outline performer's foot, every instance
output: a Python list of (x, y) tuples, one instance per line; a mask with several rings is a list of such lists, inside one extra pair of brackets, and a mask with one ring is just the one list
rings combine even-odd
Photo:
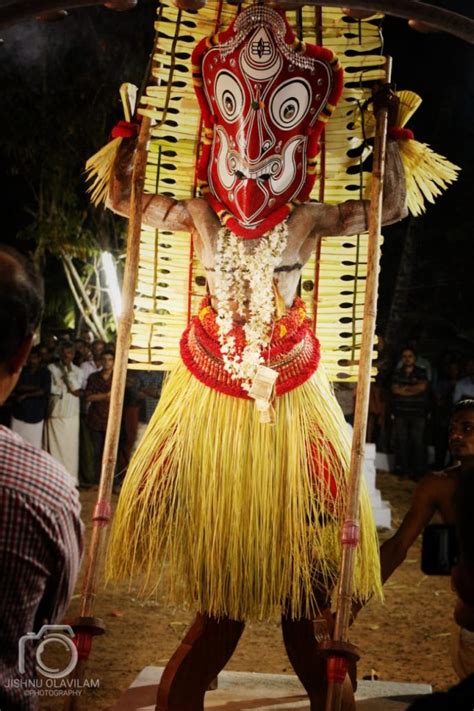
[[(304, 618), (292, 621), (288, 616), (282, 616), (282, 623), (283, 638), (288, 656), (294, 670), (308, 694), (311, 711), (324, 711), (325, 707), (327, 689), (326, 670), (326, 660), (319, 651), (314, 629), (313, 620)], [(351, 711), (356, 710), (352, 685), (347, 676), (343, 688), (342, 711)], [(324, 610), (322, 616), (327, 620), (328, 635), (332, 635), (332, 620), (330, 610)]]
[(244, 628), (244, 623), (227, 618), (216, 619), (205, 615), (197, 614), (194, 622), (164, 670), (158, 690), (156, 711), (203, 711), (204, 696), (210, 684), (214, 680), (233, 654)]

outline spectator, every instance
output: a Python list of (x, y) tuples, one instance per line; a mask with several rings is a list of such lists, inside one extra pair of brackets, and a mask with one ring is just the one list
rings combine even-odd
[[(416, 359), (416, 365), (420, 368), (425, 369), (426, 378), (430, 384), (433, 380), (433, 369), (430, 361), (419, 353), (418, 346), (418, 336), (414, 336), (407, 341), (406, 347), (413, 351), (415, 355)], [(397, 368), (401, 368), (403, 365), (403, 361), (401, 357), (397, 364)]]
[[(464, 470), (460, 478), (455, 497), (456, 522), (461, 555), (459, 564), (452, 569), (452, 582), (457, 595), (454, 613), (455, 626), (451, 641), (451, 655), (453, 666), (462, 682), (445, 692), (439, 692), (419, 699), (410, 707), (410, 711), (464, 711), (471, 711), (474, 707), (474, 542), (472, 515), (472, 502), (474, 498), (474, 468)], [(474, 419), (472, 418), (469, 426), (474, 433)], [(474, 462), (474, 448), (472, 448), (471, 462)], [(474, 401), (471, 402), (474, 409)]]
[[(472, 500), (468, 499), (468, 505), (471, 516), (467, 517), (466, 508), (461, 522), (459, 515), (459, 502), (466, 498), (465, 481), (474, 468), (474, 399), (459, 402), (454, 407), (449, 428), (449, 446), (456, 464), (442, 472), (435, 472), (425, 477), (416, 488), (410, 508), (394, 536), (384, 542), (380, 550), (382, 579), (384, 583), (404, 560), (411, 546), (436, 513), (446, 525), (470, 526), (472, 518)], [(474, 672), (474, 653), (472, 648), (469, 654), (464, 650), (463, 664), (466, 674)], [(470, 543), (470, 556), (468, 562), (474, 563), (474, 556), (472, 552), (472, 532), (469, 539), (463, 533), (462, 538)], [(362, 606), (354, 601), (352, 613), (353, 620)], [(459, 574), (455, 579), (456, 586), (461, 595), (463, 586)], [(466, 658), (470, 658), (471, 669), (465, 669)], [(463, 626), (463, 619), (459, 615), (457, 623)], [(455, 615), (460, 611), (456, 604)], [(459, 635), (455, 635), (454, 642)]]
[(80, 436), (79, 459), (79, 477), (80, 485), (85, 488), (89, 487), (96, 481), (96, 477), (94, 459), (94, 447), (91, 437), (91, 433), (86, 421), (89, 404), (86, 400), (84, 393), (88, 379), (92, 373), (96, 372), (101, 369), (100, 356), (97, 363), (93, 360), (92, 351), (92, 342), (83, 341), (83, 359), (80, 365), (83, 375), (83, 395), (80, 400)]
[[(89, 404), (84, 397), (81, 401), (80, 445), (79, 466), (79, 476), (81, 485), (87, 487), (97, 481), (97, 477), (94, 450), (94, 444), (92, 440), (91, 430), (87, 425), (86, 421)], [(92, 341), (92, 333), (88, 332), (90, 337), (89, 341), (85, 343), (84, 350), (85, 357), (80, 366), (84, 374), (83, 389), (85, 389), (89, 376), (101, 369), (101, 358), (105, 345), (104, 341), (98, 340)]]
[[(11, 430), (0, 425), (0, 708), (10, 711), (33, 711), (38, 708), (38, 696), (25, 694), (24, 684), (35, 684), (36, 674), (35, 649), (33, 644), (24, 645), (25, 674), (18, 672), (20, 638), (30, 633), (38, 633), (43, 625), (59, 622), (73, 592), (79, 567), (82, 544), (82, 528), (77, 494), (66, 471), (46, 453), (32, 446)], [(13, 251), (0, 248), (0, 385), (0, 406), (14, 388), (31, 347), (34, 332), (40, 320), (42, 308), (42, 290), (39, 278), (29, 264)]]
[[(91, 348), (92, 348), (92, 358), (96, 365), (97, 369), (100, 367), (100, 358), (105, 349), (106, 345), (104, 341), (99, 339), (93, 341)], [(107, 350), (113, 350), (110, 346)]]
[(52, 362), (50, 356), (50, 352), (48, 348), (45, 343), (40, 343), (40, 345), (38, 346), (41, 359), (41, 365), (46, 367), (49, 366), (50, 362)]
[[(366, 440), (375, 442), (377, 446), (377, 450), (384, 452), (390, 452), (391, 426), (390, 410), (391, 396), (391, 384), (394, 365), (394, 356), (392, 351), (387, 345), (383, 336), (378, 333), (377, 352), (377, 359), (375, 364), (377, 368), (377, 373), (372, 393), (372, 385), (369, 400), (368, 436)], [(369, 426), (372, 414), (374, 428), (372, 434), (372, 439), (369, 439), (370, 433)]]
[(80, 368), (73, 364), (74, 350), (73, 345), (65, 342), (59, 348), (60, 358), (59, 363), (53, 363), (49, 365), (52, 380), (49, 417), (46, 422), (44, 441), (46, 450), (58, 461), (62, 463), (78, 486), (79, 448), (80, 403), (79, 399), (83, 382), (83, 374)]
[(84, 378), (84, 388), (90, 375), (101, 369), (101, 356), (104, 350), (105, 345), (103, 341), (96, 341), (90, 346), (86, 344), (85, 351), (85, 356), (80, 366), (83, 372)]
[(41, 356), (37, 345), (30, 352), (26, 366), (22, 371), (18, 382), (13, 394), (13, 404), (11, 424), (11, 429), (22, 437), (28, 442), (41, 449), (44, 423), (46, 418), (51, 386), (51, 376), (48, 368), (43, 366), (41, 362)]
[(48, 351), (48, 364), (59, 361), (58, 349), (59, 345), (58, 342), (58, 338), (52, 334), (48, 334), (45, 339), (45, 345)]
[(101, 360), (101, 370), (90, 375), (87, 381), (85, 392), (85, 398), (89, 406), (86, 418), (86, 423), (93, 443), (94, 461), (94, 480), (97, 484), (100, 478), (102, 457), (109, 412), (110, 399), (114, 362), (114, 354), (106, 350), (102, 353)]
[(146, 396), (143, 392), (143, 382), (140, 375), (137, 371), (127, 370), (122, 419), (122, 428), (118, 456), (118, 461), (119, 479), (122, 481), (131, 458), (137, 437), (140, 409), (141, 404)]
[(433, 386), (433, 441), (435, 453), (434, 470), (442, 470), (446, 463), (446, 457), (448, 450), (448, 428), (452, 409), (454, 388), (459, 375), (459, 366), (458, 362), (449, 360), (442, 363), (438, 379)]
[(140, 404), (139, 421), (135, 446), (136, 448), (143, 435), (146, 428), (153, 414), (161, 395), (161, 391), (165, 374), (164, 371), (150, 370), (148, 371), (140, 371), (140, 375), (142, 382), (141, 396), (144, 396)]
[(93, 340), (93, 334), (91, 330), (87, 328), (81, 328), (79, 335), (79, 336), (87, 345), (92, 346)]
[[(452, 579), (453, 587), (457, 594), (457, 599), (454, 612), (455, 629), (451, 641), (451, 657), (453, 666), (460, 679), (464, 679), (470, 675), (474, 675), (474, 535), (472, 517), (472, 504), (474, 493), (474, 468), (465, 471), (461, 477), (455, 501), (456, 507), (458, 536), (461, 554), (459, 563), (452, 571)], [(472, 689), (474, 702), (474, 676)], [(470, 459), (474, 462), (474, 456)]]
[(90, 348), (84, 340), (80, 338), (76, 338), (74, 341), (74, 347), (75, 351), (73, 363), (79, 367), (83, 361), (87, 359), (88, 354), (90, 355)]
[(392, 379), (391, 391), (393, 396), (392, 409), (394, 420), (395, 450), (395, 473), (418, 480), (426, 471), (427, 463), (427, 457), (425, 435), (426, 426), (428, 382), (425, 370), (416, 365), (416, 355), (412, 348), (407, 347), (402, 352), (402, 367), (396, 369)]
[(474, 358), (470, 356), (466, 363), (465, 372), (466, 372), (466, 376), (458, 381), (454, 389), (453, 398), (453, 403), (466, 399), (474, 398)]

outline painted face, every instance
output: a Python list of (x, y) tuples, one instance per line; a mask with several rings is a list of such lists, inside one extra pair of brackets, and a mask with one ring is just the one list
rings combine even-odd
[(294, 36), (281, 13), (264, 6), (253, 6), (242, 12), (228, 30), (217, 37), (200, 43), (193, 54), (193, 64), (200, 65), (200, 73), (195, 75), (196, 90), (203, 112), (207, 140), (204, 144), (198, 169), (199, 177), (203, 182), (203, 193), (217, 212), (222, 222), (240, 236), (254, 238), (262, 235), (286, 217), (294, 200), (303, 201), (308, 198), (315, 179), (315, 160), (318, 149), (318, 138), (341, 92), (342, 75), (332, 51), (311, 45), (303, 46)]

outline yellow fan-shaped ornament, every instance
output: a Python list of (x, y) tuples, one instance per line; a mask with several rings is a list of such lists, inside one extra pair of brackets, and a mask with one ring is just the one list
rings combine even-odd
[[(409, 212), (416, 217), (426, 211), (426, 202), (434, 203), (436, 197), (440, 195), (450, 184), (456, 180), (460, 168), (441, 155), (432, 150), (429, 145), (410, 138), (399, 137), (398, 143), (406, 180), (407, 198), (407, 205)], [(403, 129), (423, 101), (415, 92), (404, 90), (395, 93), (400, 101), (398, 114), (397, 127)], [(363, 118), (366, 137), (373, 137), (375, 130), (375, 117), (371, 110), (365, 113)], [(356, 114), (355, 121), (360, 122)], [(370, 185), (368, 189), (370, 195)]]
[[(121, 137), (115, 137), (86, 161), (86, 180), (90, 182), (87, 192), (91, 193), (91, 200), (96, 207), (106, 200), (109, 185), (112, 174), (113, 165), (123, 138)], [(136, 86), (130, 83), (123, 83), (120, 88), (120, 95), (124, 113), (125, 121), (130, 122), (135, 111), (136, 100), (138, 90)]]
[[(434, 203), (436, 197), (440, 195), (450, 184), (456, 180), (460, 168), (441, 155), (432, 150), (429, 145), (413, 139), (403, 139), (399, 141), (400, 154), (405, 173), (407, 192), (407, 207), (412, 215), (417, 216), (426, 211), (426, 202)], [(404, 127), (421, 103), (422, 99), (414, 93), (409, 91), (401, 91), (396, 93), (400, 100), (398, 120), (399, 127)]]

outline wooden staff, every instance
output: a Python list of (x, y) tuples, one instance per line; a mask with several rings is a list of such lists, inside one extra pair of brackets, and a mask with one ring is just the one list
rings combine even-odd
[[(388, 118), (388, 111), (385, 107), (379, 109), (376, 115), (376, 128), (371, 186), (371, 196), (369, 214), (368, 258), (362, 338), (358, 376), (350, 468), (347, 510), (342, 532), (342, 554), (341, 573), (338, 590), (337, 609), (333, 640), (322, 645), (328, 656), (327, 664), (328, 684), (326, 711), (339, 711), (342, 699), (342, 687), (350, 660), (357, 660), (359, 656), (355, 647), (346, 641), (352, 605), (353, 576), (356, 550), (359, 538), (359, 496), (364, 460), (372, 359), (377, 308), (378, 278), (380, 258), (382, 212), (382, 203)], [(386, 57), (386, 70), (387, 82), (391, 79), (391, 57)]]
[[(75, 640), (78, 651), (79, 660), (74, 673), (74, 679), (80, 683), (84, 681), (85, 666), (91, 650), (93, 636), (104, 633), (104, 623), (93, 615), (94, 603), (103, 569), (106, 546), (106, 530), (111, 518), (111, 497), (116, 464), (125, 387), (130, 339), (130, 333), (134, 315), (133, 311), (139, 261), (141, 223), (143, 207), (143, 195), (150, 123), (150, 119), (145, 117), (142, 121), (134, 161), (132, 178), (130, 212), (125, 267), (122, 291), (122, 314), (119, 321), (116, 346), (115, 363), (112, 380), (110, 403), (102, 462), (99, 491), (92, 518), (93, 523), (92, 536), (88, 552), (83, 586), (80, 617), (73, 621), (72, 626), (76, 634)], [(78, 709), (78, 697), (72, 695), (66, 698), (64, 708), (69, 710)]]

